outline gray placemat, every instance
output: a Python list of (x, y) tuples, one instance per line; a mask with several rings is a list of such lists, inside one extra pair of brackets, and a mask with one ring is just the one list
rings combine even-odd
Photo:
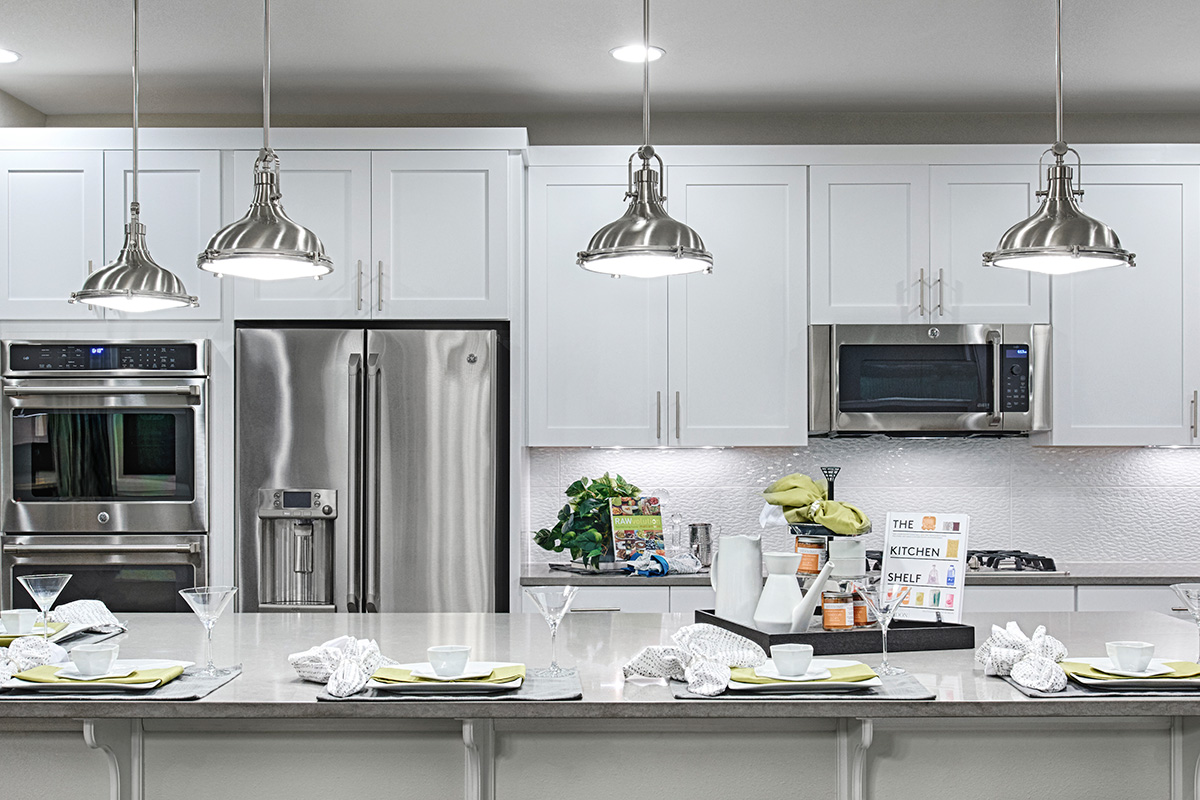
[(242, 670), (239, 664), (231, 674), (210, 677), (196, 672), (194, 667), (186, 669), (180, 677), (158, 688), (142, 692), (126, 691), (71, 693), (60, 692), (54, 693), (18, 689), (0, 690), (0, 700), (28, 700), (32, 699), (53, 701), (72, 700), (156, 700), (187, 701), (201, 699), (240, 675)]
[(1138, 689), (1094, 689), (1069, 680), (1065, 688), (1059, 692), (1045, 692), (1020, 685), (1008, 676), (1000, 677), (1024, 695), (1033, 698), (1050, 698), (1054, 699), (1069, 698), (1141, 697), (1164, 697), (1193, 698), (1200, 697), (1200, 688), (1158, 690)]
[(936, 699), (936, 695), (925, 687), (916, 677), (906, 674), (893, 676), (879, 676), (883, 685), (878, 687), (867, 687), (859, 691), (828, 693), (809, 692), (789, 693), (776, 691), (768, 692), (728, 691), (714, 697), (699, 695), (688, 691), (686, 682), (672, 680), (668, 681), (675, 699), (708, 700), (832, 700), (855, 699), (923, 701)]
[(369, 689), (349, 697), (335, 697), (322, 690), (317, 695), (318, 701), (419, 701), (438, 700), (467, 701), (554, 701), (583, 699), (582, 685), (578, 673), (566, 676), (553, 677), (541, 676), (527, 676), (518, 690), (487, 694), (407, 694)]

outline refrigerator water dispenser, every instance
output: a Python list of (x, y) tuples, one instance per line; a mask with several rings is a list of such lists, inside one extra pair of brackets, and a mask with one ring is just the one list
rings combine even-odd
[(332, 489), (259, 489), (258, 525), (259, 563), (259, 611), (334, 610), (334, 522), (337, 517), (337, 491)]

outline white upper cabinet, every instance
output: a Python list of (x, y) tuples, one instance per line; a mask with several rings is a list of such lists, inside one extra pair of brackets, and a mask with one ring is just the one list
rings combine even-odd
[(100, 319), (101, 308), (66, 302), (71, 292), (80, 290), (91, 268), (99, 269), (106, 260), (103, 232), (103, 154), (98, 151), (54, 151), (46, 152), (0, 151), (0, 239), (6, 246), (0, 249), (0, 318), (28, 320)]
[(697, 231), (714, 257), (714, 273), (669, 278), (669, 431), (665, 442), (676, 445), (793, 445), (807, 442), (807, 306), (806, 167), (697, 167), (670, 167), (667, 188), (670, 213)]
[[(144, 151), (139, 153), (139, 194), (141, 219), (146, 228), (147, 247), (157, 264), (172, 272), (182, 280), (189, 294), (197, 296), (201, 306), (144, 313), (130, 313), (106, 309), (106, 317), (136, 319), (221, 319), (221, 284), (214, 276), (196, 268), (197, 256), (220, 226), (221, 212), (220, 177), (220, 155), (218, 151)], [(123, 243), (132, 191), (132, 154), (127, 151), (109, 151), (104, 154), (104, 249), (110, 259), (115, 258)]]
[(502, 151), (402, 152), (372, 153), (372, 240), (374, 316), (413, 319), (508, 318), (508, 304), (509, 201), (507, 153)]
[(1136, 268), (1117, 267), (1053, 278), (1053, 426), (1047, 443), (1057, 445), (1186, 445), (1196, 443), (1194, 394), (1200, 387), (1200, 271), (1196, 267), (1200, 252), (1200, 166), (1089, 166), (1083, 168), (1085, 195), (1079, 207), (1087, 214), (1111, 226), (1119, 235), (1122, 246), (1136, 254)]
[[(368, 319), (371, 315), (371, 155), (367, 152), (343, 151), (280, 151), (282, 204), (289, 217), (318, 235), (333, 263), (333, 272), (319, 280), (305, 279), (266, 281), (229, 277), (220, 279), (234, 282), (234, 312), (237, 319)], [(233, 205), (231, 221), (245, 215), (253, 195), (253, 170), (258, 151), (239, 151), (234, 154), (233, 175)], [(220, 225), (212, 227), (210, 238)]]
[(810, 170), (811, 220), (811, 322), (815, 324), (838, 323), (916, 323), (929, 318), (929, 173), (925, 165), (814, 166)]
[(599, 228), (620, 216), (625, 210), (626, 171), (624, 167), (532, 167), (528, 173), (528, 433), (530, 446), (652, 446), (667, 443), (667, 279), (616, 279), (581, 269), (575, 260)]
[(1004, 232), (1033, 213), (1041, 201), (1034, 195), (1038, 186), (1037, 166), (1009, 165), (969, 165), (965, 166), (933, 166), (930, 170), (930, 300), (932, 321), (951, 323), (1042, 323), (1050, 321), (1049, 276), (1015, 270), (982, 266), (982, 253), (994, 250)]
[(1035, 323), (1049, 320), (1049, 281), (1046, 277), (982, 267), (982, 252), (993, 249), (1004, 231), (1031, 213), (1036, 204), (1037, 168), (1032, 166), (972, 165), (952, 166), (903, 165), (852, 165), (848, 166), (813, 166), (810, 171), (811, 217), (811, 314), (813, 323)]

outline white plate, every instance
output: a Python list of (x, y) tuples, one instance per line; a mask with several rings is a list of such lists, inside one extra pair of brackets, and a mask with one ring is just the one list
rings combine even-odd
[[(62, 683), (41, 683), (13, 678), (0, 685), (0, 688), (60, 693), (104, 692), (121, 691), (140, 692), (155, 688), (159, 685), (157, 681), (151, 681), (139, 683), (116, 683), (103, 681)], [(115, 665), (132, 665), (134, 670), (145, 669), (161, 669), (175, 666), (192, 667), (195, 662), (163, 659), (132, 659), (130, 660), (118, 660)]]
[[(1127, 678), (1122, 680), (1096, 679), (1080, 676), (1072, 675), (1071, 679), (1090, 687), (1115, 690), (1119, 691), (1132, 688), (1140, 688), (1160, 690), (1165, 689), (1176, 689), (1193, 690), (1200, 689), (1200, 676), (1193, 678)], [(1067, 660), (1088, 664), (1096, 668), (1097, 662), (1108, 660), (1099, 658), (1071, 658)]]
[[(754, 684), (731, 681), (728, 689), (735, 692), (752, 693), (844, 693), (882, 686), (882, 682), (877, 676), (868, 680), (851, 682), (835, 681), (814, 682), (810, 680), (805, 682), (786, 682), (766, 684)], [(815, 658), (809, 668), (814, 666), (826, 669), (840, 668), (862, 664), (862, 662), (851, 660)]]
[(459, 681), (474, 678), (484, 678), (489, 676), (495, 669), (489, 665), (493, 662), (468, 662), (464, 671), (458, 674), (449, 676), (442, 676), (435, 672), (429, 662), (424, 662), (411, 669), (411, 674), (415, 677), (425, 678), (440, 681)]
[(1118, 668), (1110, 658), (1089, 659), (1092, 668), (1110, 675), (1132, 678), (1150, 678), (1171, 673), (1174, 669), (1166, 665), (1164, 661), (1157, 659), (1152, 659), (1145, 671), (1131, 671)]
[[(4, 627), (0, 624), (0, 636), (17, 638), (29, 636), (36, 636), (41, 637), (45, 628), (40, 624), (36, 624), (31, 632), (25, 633), (8, 633)], [(59, 634), (50, 633), (51, 641)]]
[(129, 677), (136, 670), (132, 667), (126, 666), (117, 666), (122, 662), (114, 661), (113, 668), (108, 672), (95, 675), (87, 675), (80, 673), (78, 668), (74, 663), (57, 670), (56, 677), (79, 681), (87, 681)]
[(827, 679), (831, 676), (830, 670), (816, 663), (816, 659), (811, 662), (807, 672), (799, 676), (782, 675), (772, 660), (768, 659), (766, 663), (754, 670), (756, 676), (769, 679), (793, 682), (798, 682)]
[[(523, 679), (519, 677), (504, 683), (484, 683), (477, 681), (465, 681), (453, 682), (449, 681), (402, 683), (381, 682), (373, 679), (368, 682), (367, 687), (394, 693), (413, 694), (496, 694), (518, 689), (523, 683)], [(516, 666), (516, 662), (471, 662), (478, 669), (487, 669), (486, 675), (498, 668)], [(428, 666), (428, 661), (409, 664), (398, 664), (395, 668), (412, 670), (423, 665)]]

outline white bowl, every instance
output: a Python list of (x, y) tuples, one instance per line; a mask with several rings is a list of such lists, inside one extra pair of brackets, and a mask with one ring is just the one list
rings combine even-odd
[(427, 648), (427, 656), (434, 672), (441, 676), (452, 676), (462, 674), (467, 666), (471, 650), (471, 646), (461, 645), (444, 645)]
[(1106, 651), (1113, 664), (1120, 669), (1131, 672), (1142, 672), (1146, 670), (1153, 656), (1155, 648), (1153, 643), (1138, 641), (1114, 641), (1106, 643)]
[(72, 661), (81, 675), (87, 676), (103, 675), (111, 671), (113, 665), (117, 658), (119, 646), (113, 643), (80, 644), (71, 649), (69, 654)]

